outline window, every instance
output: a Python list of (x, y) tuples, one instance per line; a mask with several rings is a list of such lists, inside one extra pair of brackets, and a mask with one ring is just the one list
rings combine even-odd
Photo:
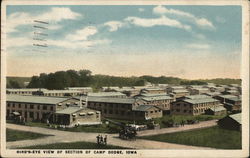
[(186, 110), (182, 111), (185, 113), (188, 111)]
[(53, 106), (52, 107), (51, 105), (50, 110), (53, 111)]
[(177, 112), (180, 112), (180, 109), (176, 109)]
[(109, 114), (113, 114), (113, 110), (109, 110)]
[(153, 113), (153, 111), (150, 111), (150, 113)]
[(29, 114), (30, 118), (34, 118), (34, 113), (33, 112), (29, 112)]
[(15, 106), (15, 104), (12, 104), (13, 109)]
[(118, 110), (117, 111), (116, 109), (115, 114), (118, 114)]
[(21, 104), (18, 104), (18, 107), (21, 108)]
[(106, 108), (105, 110), (104, 108), (104, 114), (108, 113), (107, 112)]
[(27, 104), (25, 104), (25, 109), (27, 109)]
[(155, 114), (156, 113), (159, 111), (155, 110)]
[(10, 107), (10, 103), (7, 103), (7, 106)]
[(37, 105), (37, 109), (39, 110), (40, 109), (40, 105)]
[(43, 107), (43, 110), (47, 110), (47, 106), (45, 104)]
[(113, 105), (111, 104), (108, 106), (111, 108), (113, 108)]
[(30, 105), (30, 109), (33, 109), (34, 107), (34, 105)]
[(121, 115), (124, 115), (124, 111), (121, 111)]

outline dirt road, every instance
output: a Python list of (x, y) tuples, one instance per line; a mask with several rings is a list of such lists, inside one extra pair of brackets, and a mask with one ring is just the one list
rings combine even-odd
[[(11, 124), (7, 124), (7, 128), (18, 130), (33, 132), (37, 133), (53, 135), (54, 136), (50, 136), (38, 139), (32, 140), (26, 140), (10, 142), (7, 142), (7, 148), (13, 148), (29, 146), (36, 145), (42, 145), (55, 143), (66, 142), (72, 142), (81, 141), (92, 142), (96, 142), (96, 137), (98, 134), (107, 135), (108, 137), (108, 144), (113, 145), (131, 148), (140, 149), (210, 149), (212, 148), (199, 147), (183, 145), (170, 143), (161, 142), (141, 139), (137, 139), (136, 141), (123, 140), (118, 138), (118, 134), (110, 134), (96, 133), (76, 132), (62, 131), (51, 129), (36, 127), (31, 127), (19, 125)], [(139, 135), (147, 135), (158, 134), (163, 132), (167, 132), (169, 133), (170, 131), (175, 132), (178, 130), (180, 131), (182, 127), (177, 128), (179, 129), (168, 129), (168, 131), (162, 130), (162, 129), (157, 132), (152, 130), (146, 131), (141, 132)], [(184, 127), (186, 130), (191, 128), (192, 127), (197, 127), (198, 129), (198, 124), (195, 126), (188, 126)], [(204, 125), (202, 123), (200, 128), (205, 126), (205, 122)], [(208, 124), (210, 125), (214, 124), (212, 122)]]

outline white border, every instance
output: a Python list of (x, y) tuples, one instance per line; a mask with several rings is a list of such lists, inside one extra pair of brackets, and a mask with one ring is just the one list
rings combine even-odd
[[(1, 156), (6, 157), (49, 157), (55, 157), (60, 155), (48, 155), (41, 154), (37, 155), (33, 154), (16, 154), (15, 151), (17, 150), (6, 150), (5, 133), (5, 113), (6, 109), (5, 107), (6, 99), (5, 101), (6, 93), (5, 95), (6, 89), (5, 87), (6, 83), (6, 67), (5, 44), (6, 34), (4, 34), (4, 28), (6, 17), (6, 6), (9, 5), (160, 5), (158, 4), (167, 5), (209, 5), (213, 6), (230, 5), (240, 5), (242, 8), (242, 63), (241, 68), (242, 88), (243, 86), (242, 93), (243, 93), (242, 98), (242, 118), (243, 122), (242, 129), (242, 150), (161, 150), (137, 150), (138, 155), (120, 155), (118, 157), (247, 157), (249, 154), (249, 2), (244, 0), (229, 0), (225, 1), (215, 0), (203, 0), (205, 1), (191, 0), (186, 1), (178, 0), (173, 0), (165, 1), (161, 0), (147, 1), (149, 0), (141, 1), (134, 0), (118, 1), (120, 2), (108, 0), (108, 1), (95, 0), (87, 1), (76, 0), (70, 1), (63, 0), (59, 1), (52, 1), (48, 0), (38, 1), (28, 0), (24, 1), (20, 0), (4, 0), (2, 3), (1, 36), (1, 103), (1, 145)], [(85, 156), (98, 157), (117, 157), (118, 155), (112, 155), (105, 154), (99, 155), (88, 155), (68, 154), (59, 156), (62, 157), (81, 157)]]

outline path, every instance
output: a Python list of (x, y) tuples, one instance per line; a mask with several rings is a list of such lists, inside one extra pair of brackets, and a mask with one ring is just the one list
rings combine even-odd
[[(29, 146), (36, 145), (42, 145), (55, 143), (68, 142), (84, 141), (89, 142), (96, 142), (96, 136), (99, 134), (105, 135), (102, 133), (97, 133), (75, 132), (63, 131), (57, 130), (44, 128), (36, 127), (32, 127), (13, 124), (7, 124), (7, 128), (18, 130), (26, 131), (44, 134), (54, 135), (55, 136), (50, 136), (33, 140), (26, 140), (10, 142), (7, 142), (7, 148), (13, 148)], [(141, 139), (137, 139), (136, 141), (123, 140), (118, 138), (118, 134), (104, 134), (108, 136), (108, 144), (113, 145), (124, 147), (139, 149), (210, 149), (212, 148), (199, 147), (184, 145), (170, 143), (154, 141)]]
[(200, 122), (197, 124), (192, 124), (178, 127), (164, 128), (157, 130), (147, 130), (138, 132), (138, 136), (142, 136), (155, 135), (167, 133), (171, 133), (184, 131), (191, 130), (195, 129), (204, 128), (215, 126), (217, 125), (217, 120), (212, 120), (208, 121), (204, 121)]

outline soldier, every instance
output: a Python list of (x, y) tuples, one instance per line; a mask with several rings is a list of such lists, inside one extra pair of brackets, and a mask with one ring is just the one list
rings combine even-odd
[(99, 135), (95, 138), (97, 138), (97, 144), (100, 144), (100, 135)]
[(101, 134), (100, 139), (100, 144), (104, 143), (103, 142), (103, 138)]
[(104, 144), (107, 145), (107, 135), (105, 135), (104, 140)]

